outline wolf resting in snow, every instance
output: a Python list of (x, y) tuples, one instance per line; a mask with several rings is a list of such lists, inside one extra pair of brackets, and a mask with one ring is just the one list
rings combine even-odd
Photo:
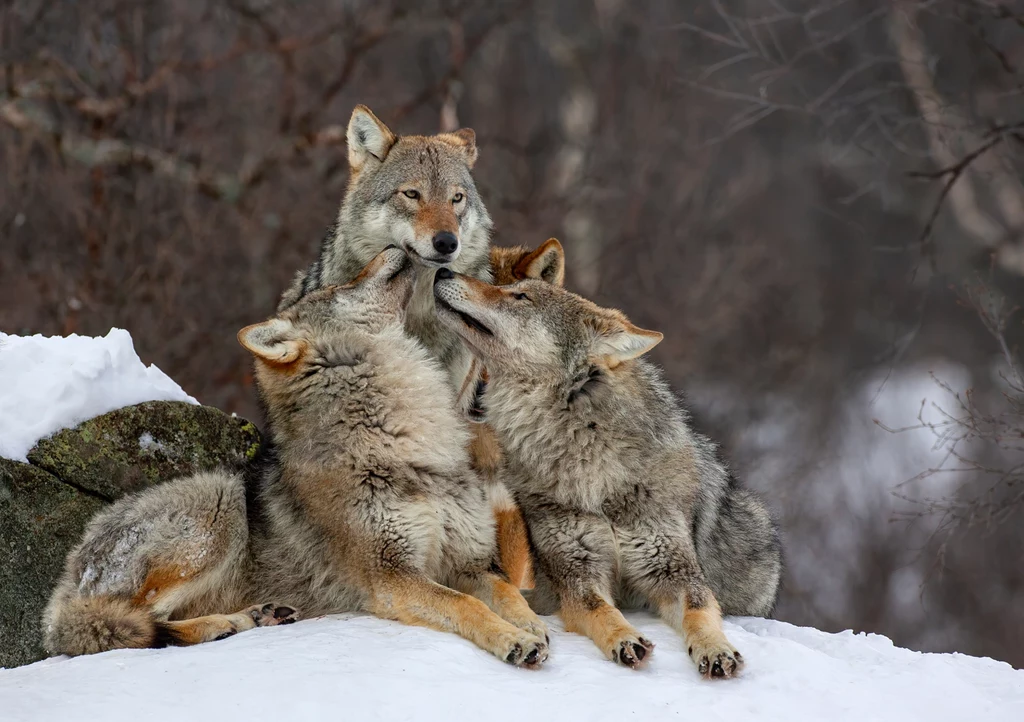
[(536, 564), (533, 606), (544, 614), (558, 610), (568, 629), (588, 635), (611, 660), (637, 668), (649, 658), (654, 646), (629, 624), (615, 605), (652, 607), (685, 637), (690, 656), (704, 677), (729, 677), (739, 671), (744, 660), (723, 633), (720, 614), (769, 615), (775, 605), (782, 568), (778, 533), (762, 501), (739, 485), (717, 457), (715, 444), (691, 428), (686, 414), (656, 369), (639, 357), (659, 343), (663, 335), (635, 327), (619, 311), (604, 309), (551, 283), (530, 278), (502, 288), (441, 268), (434, 283), (439, 318), (462, 337), (483, 361), (490, 377), (484, 404), (506, 460), (504, 477), (525, 517)]
[(255, 356), (257, 381), (266, 407), (271, 455), (261, 478), (248, 481), (227, 473), (205, 473), (172, 481), (118, 501), (92, 520), (80, 545), (69, 555), (64, 573), (44, 615), (45, 646), (51, 653), (86, 654), (115, 648), (194, 644), (225, 637), (247, 629), (295, 621), (297, 607), (306, 616), (363, 609), (379, 616), (459, 634), (512, 665), (537, 666), (547, 658), (547, 629), (515, 588), (496, 572), (495, 523), (484, 487), (469, 465), (467, 424), (460, 418), (442, 366), (403, 328), (404, 310), (413, 292), (414, 266), (404, 251), (391, 246), (373, 258), (351, 284), (315, 289), (268, 321), (241, 329), (238, 340)]

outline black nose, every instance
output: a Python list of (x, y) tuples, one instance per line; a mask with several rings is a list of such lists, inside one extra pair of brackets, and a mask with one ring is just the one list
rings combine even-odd
[(438, 252), (445, 255), (449, 255), (455, 252), (458, 248), (458, 240), (452, 232), (442, 231), (434, 236), (432, 241), (434, 249)]
[(435, 283), (439, 280), (444, 280), (454, 278), (454, 273), (450, 269), (441, 267), (437, 270), (435, 274)]

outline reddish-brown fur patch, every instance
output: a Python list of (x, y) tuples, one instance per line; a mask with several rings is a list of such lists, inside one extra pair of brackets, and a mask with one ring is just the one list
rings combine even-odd
[(438, 233), (445, 231), (457, 235), (459, 228), (458, 219), (450, 201), (447, 197), (436, 202), (424, 203), (418, 211), (413, 221), (413, 229), (417, 238), (431, 238)]
[(534, 585), (533, 569), (525, 521), (518, 507), (514, 506), (510, 508), (495, 510), (499, 553), (502, 569), (508, 577), (512, 585), (520, 589), (532, 589)]
[(160, 597), (191, 579), (191, 575), (186, 574), (180, 567), (173, 566), (159, 567), (150, 570), (143, 584), (131, 601), (135, 606), (149, 606), (156, 602)]

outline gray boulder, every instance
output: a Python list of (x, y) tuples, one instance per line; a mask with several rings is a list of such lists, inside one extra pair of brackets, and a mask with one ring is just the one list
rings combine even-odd
[(42, 440), (27, 454), (29, 462), (76, 486), (110, 500), (174, 477), (220, 466), (240, 469), (258, 453), (261, 438), (257, 426), (242, 418), (231, 416), (214, 408), (179, 402), (147, 402), (113, 411)]
[(106, 503), (62, 482), (52, 475), (31, 465), (0, 458), (0, 602), (0, 666), (11, 667), (37, 660), (44, 656), (41, 645), (40, 618), (50, 593), (62, 570), (66, 554), (79, 539), (88, 521)]

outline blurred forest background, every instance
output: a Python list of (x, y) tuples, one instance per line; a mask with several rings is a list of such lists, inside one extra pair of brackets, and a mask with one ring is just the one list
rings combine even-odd
[(564, 0), (277, 1), (233, 0), (82, 1), (8, 0), (0, 8), (0, 330), (17, 333), (105, 335), (112, 325), (130, 330), (143, 361), (155, 363), (204, 403), (258, 419), (248, 355), (234, 341), (238, 328), (268, 316), (294, 271), (309, 262), (340, 201), (347, 178), (343, 129), (354, 104), (365, 103), (398, 132), (430, 132), (470, 125), (479, 134), (478, 184), (497, 224), (497, 244), (535, 244), (556, 235), (567, 249), (569, 286), (667, 335), (654, 353), (744, 481), (764, 494), (782, 521), (789, 563), (778, 618), (831, 630), (874, 630), (916, 649), (987, 654), (1024, 667), (1024, 388), (1015, 357), (1023, 326), (1014, 311), (1024, 291), (1024, 3), (992, 0)]

